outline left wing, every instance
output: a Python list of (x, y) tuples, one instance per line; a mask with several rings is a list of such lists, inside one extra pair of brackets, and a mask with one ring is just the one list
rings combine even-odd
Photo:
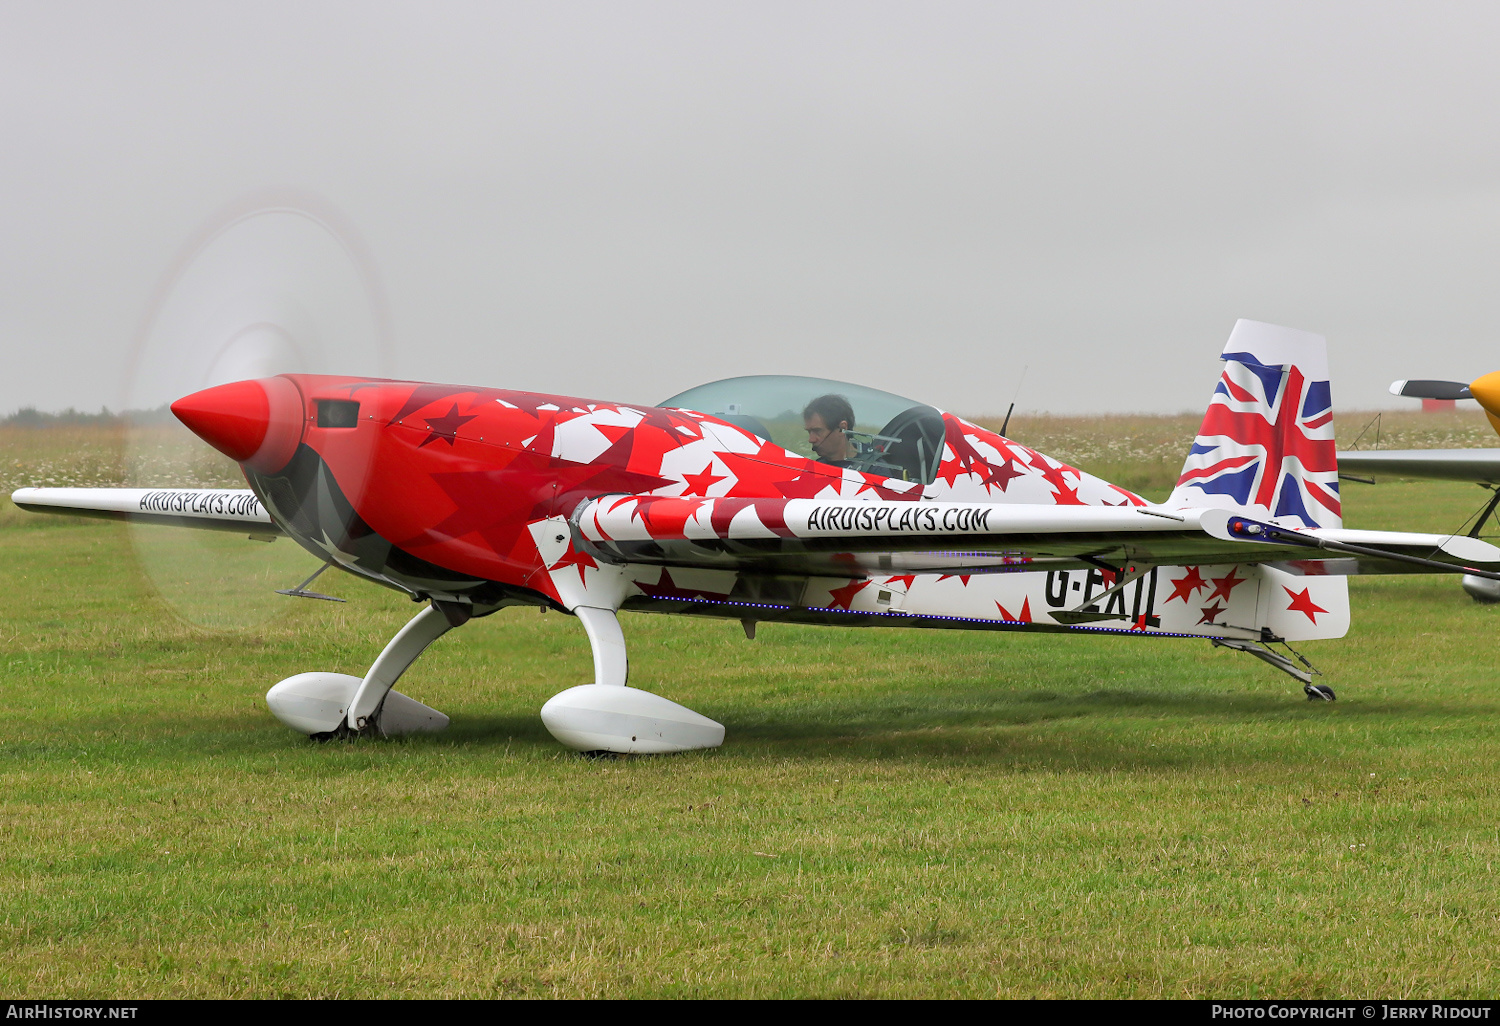
[(282, 535), (281, 529), (273, 522), (254, 492), (246, 489), (43, 488), (22, 488), (13, 492), (11, 498), (18, 507), (32, 512), (70, 515), (267, 536)]
[(1340, 452), (1336, 455), (1339, 472), (1351, 471), (1364, 474), (1441, 479), (1492, 484), (1500, 484), (1500, 448), (1482, 449), (1384, 450)]
[(707, 499), (612, 495), (582, 503), (570, 519), (583, 548), (606, 561), (805, 575), (844, 576), (899, 572), (984, 573), (1100, 567), (1271, 563), (1297, 573), (1328, 574), (1411, 572), (1468, 572), (1500, 580), (1500, 548), (1470, 537), (1338, 529), (1291, 529), (1215, 509), (1190, 509), (797, 499)]

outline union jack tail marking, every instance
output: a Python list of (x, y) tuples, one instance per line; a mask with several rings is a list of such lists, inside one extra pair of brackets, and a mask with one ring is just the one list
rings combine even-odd
[(1236, 509), (1259, 519), (1281, 518), (1288, 526), (1339, 527), (1341, 519), (1331, 398), (1324, 338), (1318, 335), (1254, 321), (1239, 320), (1223, 352), (1224, 369), (1169, 505)]

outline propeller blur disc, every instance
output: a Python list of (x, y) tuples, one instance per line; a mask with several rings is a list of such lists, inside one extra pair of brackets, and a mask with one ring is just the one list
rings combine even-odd
[[(218, 384), (285, 373), (328, 373), (388, 376), (391, 348), (383, 298), (373, 264), (349, 223), (324, 203), (308, 197), (279, 197), (244, 203), (215, 219), (186, 245), (157, 290), (135, 345), (123, 406), (133, 413), (125, 444), (125, 481), (135, 486), (246, 488), (239, 466), (198, 439), (172, 417), (165, 405), (183, 396)], [(296, 600), (277, 595), (275, 589), (291, 587), (318, 566), (317, 559), (286, 538), (265, 545), (234, 534), (132, 525), (130, 533), (139, 564), (159, 595), (181, 618), (206, 629), (229, 630), (256, 626), (289, 609)]]

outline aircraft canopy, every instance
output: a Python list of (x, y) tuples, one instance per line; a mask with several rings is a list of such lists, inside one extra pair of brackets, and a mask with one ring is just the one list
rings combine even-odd
[(690, 410), (723, 419), (800, 455), (816, 458), (807, 440), (802, 411), (813, 399), (827, 395), (843, 396), (850, 404), (855, 414), (850, 436), (861, 452), (852, 469), (900, 479), (932, 483), (943, 446), (944, 428), (941, 413), (931, 406), (886, 391), (835, 380), (793, 375), (750, 375), (722, 380), (693, 388), (657, 403), (659, 407)]

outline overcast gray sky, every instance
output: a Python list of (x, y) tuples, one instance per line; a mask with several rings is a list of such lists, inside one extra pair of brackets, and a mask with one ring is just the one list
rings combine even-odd
[(1220, 348), (1237, 316), (1283, 323), (1328, 336), (1337, 407), (1401, 405), (1383, 392), (1393, 377), (1474, 377), (1500, 364), (1500, 7), (1492, 3), (770, 3), (72, 3), (0, 3), (0, 409), (118, 406), (143, 321), (182, 247), (226, 208), (272, 189), (311, 195), (351, 224), (382, 284), (396, 375), (652, 402), (699, 382), (741, 373), (806, 373), (856, 380), (971, 414), (1005, 410), (1028, 363), (1020, 407), (1063, 412), (1201, 409), (1211, 391)]

